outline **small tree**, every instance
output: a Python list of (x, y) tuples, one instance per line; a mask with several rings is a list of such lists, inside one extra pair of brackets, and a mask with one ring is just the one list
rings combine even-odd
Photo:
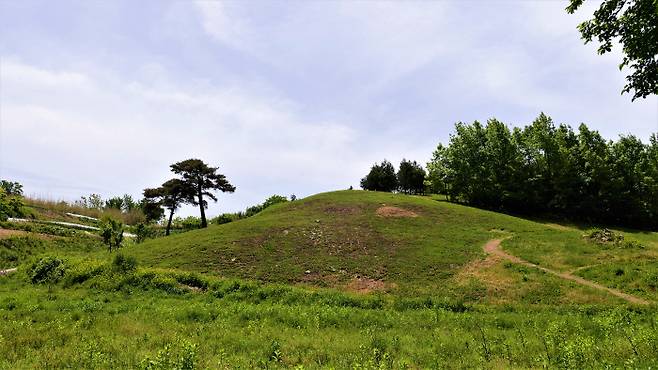
[(105, 201), (105, 208), (108, 209), (115, 209), (120, 211), (122, 210), (124, 205), (123, 200), (123, 199), (124, 198), (116, 196), (118, 197), (112, 197)]
[(122, 199), (122, 210), (127, 213), (128, 213), (139, 206), (139, 203), (135, 202), (131, 195), (127, 194), (125, 194), (121, 197)]
[(29, 276), (32, 284), (44, 284), (48, 285), (48, 291), (52, 292), (52, 286), (55, 284), (64, 276), (66, 268), (64, 262), (57, 258), (48, 256), (41, 259), (32, 265), (29, 272)]
[(164, 207), (169, 210), (169, 215), (165, 234), (168, 236), (170, 232), (173, 216), (176, 210), (184, 203), (193, 203), (194, 199), (194, 189), (185, 181), (178, 179), (171, 179), (164, 183), (161, 187), (152, 189), (144, 189), (144, 196), (148, 201)]
[(4, 190), (8, 196), (22, 196), (23, 194), (23, 188), (21, 184), (17, 182), (13, 182), (5, 180), (1, 180), (0, 183), (0, 188)]
[(5, 221), (9, 217), (20, 217), (24, 216), (23, 209), (24, 204), (21, 196), (8, 196), (4, 188), (0, 188), (0, 221)]
[(424, 191), (424, 182), (426, 174), (424, 169), (415, 161), (411, 162), (403, 159), (400, 165), (397, 175), (399, 190), (404, 193), (409, 194), (422, 194)]
[(370, 172), (361, 181), (361, 187), (365, 190), (392, 192), (398, 187), (397, 180), (394, 166), (389, 161), (385, 160), (380, 164), (376, 164), (372, 166)]
[(100, 234), (103, 239), (103, 241), (108, 247), (108, 251), (110, 252), (114, 249), (120, 248), (122, 244), (123, 238), (123, 226), (122, 222), (108, 216), (106, 216), (101, 220), (100, 227)]
[(171, 165), (172, 171), (181, 176), (184, 183), (194, 190), (194, 196), (191, 201), (192, 204), (199, 206), (201, 219), (201, 228), (207, 227), (207, 222), (205, 214), (205, 210), (208, 204), (204, 197), (209, 198), (216, 202), (217, 198), (213, 195), (212, 191), (217, 190), (231, 193), (235, 191), (235, 187), (228, 182), (225, 175), (217, 173), (218, 168), (209, 166), (199, 159), (189, 159)]

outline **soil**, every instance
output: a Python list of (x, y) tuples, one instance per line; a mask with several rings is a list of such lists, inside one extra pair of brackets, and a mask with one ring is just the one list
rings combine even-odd
[(2, 229), (0, 229), (0, 238), (6, 238), (14, 236), (23, 236), (28, 234), (28, 232), (20, 230)]
[(355, 292), (365, 294), (375, 291), (384, 291), (393, 286), (392, 284), (388, 284), (381, 280), (377, 280), (364, 277), (356, 277), (351, 280), (347, 286), (347, 290)]
[(376, 214), (381, 217), (392, 217), (396, 218), (403, 217), (418, 217), (418, 214), (412, 211), (397, 207), (389, 206), (382, 206), (376, 210)]

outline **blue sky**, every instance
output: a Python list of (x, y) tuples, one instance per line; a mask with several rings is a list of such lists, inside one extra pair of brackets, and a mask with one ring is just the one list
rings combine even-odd
[[(625, 76), (617, 68), (622, 56), (618, 50), (604, 56), (596, 55), (596, 45), (583, 45), (575, 26), (590, 15), (598, 3), (592, 1), (575, 15), (566, 14), (564, 1), (239, 1), (24, 1), (0, 0), (0, 177), (22, 182), (28, 195), (70, 200), (92, 192), (107, 196), (129, 193), (139, 198), (142, 188), (156, 186), (171, 177), (168, 164), (195, 156), (215, 165), (237, 186), (237, 193), (221, 195), (219, 203), (210, 206), (210, 214), (243, 209), (273, 194), (305, 196), (324, 191), (356, 186), (372, 164), (386, 158), (397, 164), (403, 157), (425, 163), (438, 143), (447, 141), (455, 121), (485, 121), (493, 116), (511, 125), (527, 125), (543, 110), (557, 122), (576, 126), (582, 121), (612, 140), (620, 134), (634, 134), (645, 140), (658, 129), (658, 98), (630, 101), (630, 95), (620, 95)], [(194, 214), (188, 207), (182, 214)]]

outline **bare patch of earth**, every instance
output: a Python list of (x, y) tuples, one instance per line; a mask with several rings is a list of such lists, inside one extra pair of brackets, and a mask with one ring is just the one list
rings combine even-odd
[(418, 217), (418, 214), (412, 211), (397, 207), (391, 206), (382, 206), (376, 210), (376, 214), (381, 217), (390, 217), (394, 218), (407, 217)]

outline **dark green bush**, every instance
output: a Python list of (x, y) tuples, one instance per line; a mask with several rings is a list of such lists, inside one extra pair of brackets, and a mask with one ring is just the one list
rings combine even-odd
[(31, 266), (28, 273), (30, 280), (33, 284), (46, 284), (51, 285), (57, 283), (64, 275), (66, 271), (66, 265), (61, 259), (49, 256), (40, 259)]
[(113, 258), (112, 263), (112, 267), (113, 271), (124, 274), (136, 271), (137, 264), (137, 260), (131, 256), (125, 256), (120, 253)]

